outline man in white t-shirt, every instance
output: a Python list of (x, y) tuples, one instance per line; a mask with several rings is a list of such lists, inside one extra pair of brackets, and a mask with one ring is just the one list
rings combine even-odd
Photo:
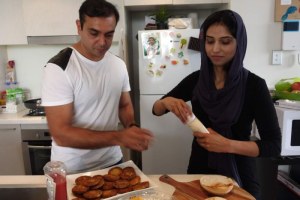
[[(146, 150), (152, 140), (153, 134), (148, 130), (139, 128), (134, 122), (134, 112), (129, 92), (130, 90), (128, 73), (124, 62), (119, 58), (107, 51), (111, 45), (116, 25), (119, 19), (119, 14), (115, 7), (109, 2), (96, 0), (86, 0), (81, 6), (79, 10), (79, 18), (76, 22), (78, 33), (82, 39), (71, 47), (63, 49), (55, 56), (49, 60), (44, 69), (44, 73), (42, 91), (42, 104), (45, 108), (48, 124), (53, 140), (52, 145), (51, 160), (56, 160), (63, 161), (67, 167), (68, 173), (76, 173), (104, 168), (122, 162), (122, 154), (120, 146), (124, 146), (133, 150), (140, 151)], [(125, 128), (119, 131), (117, 130), (119, 120)]]

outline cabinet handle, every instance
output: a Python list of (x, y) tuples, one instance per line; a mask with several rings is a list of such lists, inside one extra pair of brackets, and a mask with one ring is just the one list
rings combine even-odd
[(51, 146), (38, 146), (28, 145), (28, 148), (31, 149), (51, 149)]
[(0, 129), (0, 130), (9, 131), (13, 130), (14, 131), (17, 129), (15, 128), (4, 128)]

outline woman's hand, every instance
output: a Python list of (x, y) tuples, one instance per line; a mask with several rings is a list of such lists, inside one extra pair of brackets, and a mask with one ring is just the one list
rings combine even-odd
[(205, 133), (195, 132), (193, 134), (197, 139), (198, 144), (207, 150), (211, 152), (225, 153), (229, 153), (230, 152), (230, 148), (231, 140), (227, 138), (226, 138), (213, 130), (214, 129), (208, 128), (209, 133)]
[(236, 154), (253, 157), (257, 157), (259, 154), (259, 149), (257, 145), (254, 141), (244, 141), (232, 140), (225, 137), (221, 135), (212, 129), (208, 128), (209, 133), (205, 133), (195, 132), (193, 134), (197, 139), (198, 144), (207, 150), (211, 152), (224, 153), (229, 153)]
[(160, 100), (163, 105), (163, 107), (173, 113), (184, 123), (186, 122), (188, 118), (192, 113), (190, 106), (184, 101), (183, 100), (171, 97), (167, 97), (161, 100)]

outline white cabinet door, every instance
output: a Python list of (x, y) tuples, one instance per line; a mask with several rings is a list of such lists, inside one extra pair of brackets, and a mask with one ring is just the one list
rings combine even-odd
[(26, 32), (27, 36), (46, 36), (69, 35), (77, 35), (76, 21), (79, 17), (78, 11), (81, 4), (82, 4), (83, 0), (23, 0), (23, 6), (25, 25)]
[(146, 0), (124, 0), (124, 5), (127, 6), (141, 6), (158, 5), (176, 5), (187, 4), (185, 5), (192, 4), (208, 4), (223, 3), (227, 3), (231, 0), (150, 0), (152, 1)]
[(0, 16), (1, 22), (0, 41), (0, 45), (8, 45), (23, 44), (27, 44), (27, 37), (26, 37), (24, 24), (22, 6), (22, 0), (1, 0), (0, 3)]
[[(81, 5), (84, 0), (22, 0), (23, 2), (24, 17), (25, 23), (26, 32), (27, 36), (50, 36), (73, 35), (77, 35), (76, 20), (79, 19), (79, 9)], [(107, 0), (114, 4), (118, 10), (120, 15), (120, 20), (117, 27), (115, 32), (114, 41), (119, 41), (121, 29), (124, 28), (124, 6), (123, 1), (117, 0)]]
[(199, 4), (197, 5), (201, 4), (199, 5), (204, 4), (212, 4), (225, 3), (229, 3), (230, 0), (173, 0), (173, 4), (175, 5), (179, 5), (186, 4), (186, 5), (191, 4)]
[(25, 171), (23, 162), (22, 147), (20, 125), (2, 125), (4, 124), (0, 125), (0, 160), (2, 160), (1, 164), (0, 165), (0, 175), (25, 175)]
[(171, 0), (124, 0), (124, 5), (127, 6), (140, 6), (157, 5), (172, 5), (173, 1)]

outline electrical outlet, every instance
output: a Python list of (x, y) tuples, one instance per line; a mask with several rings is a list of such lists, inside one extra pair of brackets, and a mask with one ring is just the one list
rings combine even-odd
[(281, 65), (282, 63), (282, 51), (273, 51), (272, 56), (272, 64), (275, 65)]

